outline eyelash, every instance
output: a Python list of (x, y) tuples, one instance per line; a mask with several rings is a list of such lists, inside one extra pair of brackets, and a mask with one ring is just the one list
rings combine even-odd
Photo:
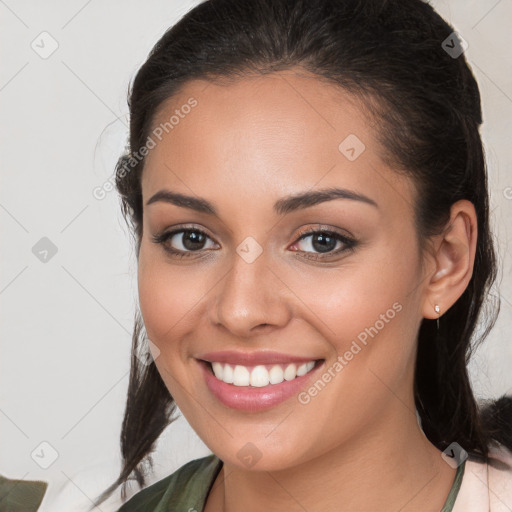
[[(353, 251), (358, 244), (356, 240), (341, 234), (334, 230), (323, 228), (317, 229), (310, 229), (299, 234), (297, 239), (292, 245), (296, 244), (309, 236), (319, 234), (324, 234), (329, 235), (342, 243), (346, 246), (333, 252), (323, 253), (314, 253), (321, 256), (308, 256), (312, 253), (304, 251), (295, 251), (302, 252), (308, 255), (304, 258), (316, 260), (323, 260), (329, 258), (346, 251)], [(162, 244), (165, 250), (174, 257), (183, 258), (191, 257), (196, 253), (200, 252), (203, 250), (193, 251), (184, 251), (175, 249), (164, 244), (175, 235), (181, 233), (188, 233), (192, 232), (201, 234), (211, 239), (205, 232), (200, 229), (192, 227), (181, 227), (177, 229), (159, 234), (153, 235), (153, 243)]]

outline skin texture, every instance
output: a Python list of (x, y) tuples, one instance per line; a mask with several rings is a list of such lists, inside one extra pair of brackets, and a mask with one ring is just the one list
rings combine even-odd
[[(468, 200), (455, 203), (446, 232), (431, 240), (430, 252), (420, 255), (413, 220), (415, 189), (411, 180), (385, 166), (374, 130), (353, 96), (308, 74), (291, 70), (220, 85), (199, 80), (188, 82), (179, 93), (165, 102), (153, 124), (164, 122), (192, 96), (199, 102), (148, 154), (142, 180), (144, 211), (138, 274), (140, 305), (149, 339), (158, 348), (156, 365), (165, 383), (191, 427), (225, 464), (208, 498), (205, 511), (375, 511), (440, 511), (456, 474), (418, 427), (413, 400), (413, 379), (417, 331), (423, 318), (438, 318), (433, 306), (439, 304), (442, 315), (461, 296), (471, 277), (476, 243), (476, 214)], [(373, 325), (397, 302), (402, 307), (310, 402), (302, 405), (295, 396), (265, 412), (244, 412), (227, 408), (208, 391), (195, 357), (201, 353), (220, 350), (259, 351), (272, 350), (324, 361), (331, 368), (361, 332)], [(370, 197), (379, 207), (348, 199), (337, 199), (279, 216), (273, 210), (273, 203), (284, 196), (334, 186), (349, 189)], [(162, 245), (152, 242), (153, 235), (191, 224), (208, 235), (204, 246), (187, 258), (171, 257)], [(305, 229), (326, 226), (359, 242), (353, 249), (332, 255), (343, 243), (339, 242), (324, 260), (311, 259), (321, 255), (311, 236), (298, 242)], [(163, 189), (204, 198), (216, 205), (219, 217), (162, 202), (146, 205), (149, 197)], [(337, 147), (351, 133), (365, 144), (365, 150), (352, 162)], [(250, 265), (235, 250), (250, 235), (264, 250)], [(248, 468), (237, 455), (249, 441), (262, 456), (254, 466)], [(166, 245), (186, 251), (181, 233), (166, 241)]]

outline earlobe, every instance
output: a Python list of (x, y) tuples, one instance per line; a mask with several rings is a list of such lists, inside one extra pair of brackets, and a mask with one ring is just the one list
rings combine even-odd
[(476, 214), (473, 204), (467, 200), (461, 200), (452, 205), (450, 221), (443, 233), (437, 236), (434, 242), (435, 249), (434, 258), (436, 269), (426, 286), (422, 313), (425, 318), (434, 319), (439, 318), (436, 306), (438, 306), (441, 312), (446, 312), (459, 298), (464, 292), (472, 276), (476, 249), (477, 233), (477, 221)]

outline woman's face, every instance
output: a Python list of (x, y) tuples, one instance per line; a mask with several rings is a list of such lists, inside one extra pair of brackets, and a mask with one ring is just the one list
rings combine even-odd
[[(165, 103), (155, 119), (142, 180), (144, 210), (138, 276), (141, 311), (160, 374), (182, 413), (207, 446), (223, 460), (239, 467), (273, 470), (291, 467), (336, 449), (354, 447), (370, 437), (396, 435), (403, 416), (415, 414), (412, 394), (416, 336), (422, 317), (426, 280), (421, 268), (413, 220), (414, 189), (411, 182), (384, 165), (380, 157), (380, 148), (366, 118), (348, 93), (310, 76), (279, 72), (226, 85), (194, 81)], [(294, 202), (292, 197), (318, 193), (327, 189), (346, 190), (328, 199), (326, 194)], [(178, 205), (161, 191), (194, 198)], [(226, 383), (214, 376), (206, 359), (222, 369)], [(172, 231), (178, 232), (157, 244), (153, 238)], [(186, 256), (173, 255), (171, 248)]]

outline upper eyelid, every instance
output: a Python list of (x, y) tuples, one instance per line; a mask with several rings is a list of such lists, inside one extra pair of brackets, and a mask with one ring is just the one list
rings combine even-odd
[[(300, 239), (305, 236), (309, 236), (321, 232), (328, 233), (332, 233), (340, 237), (348, 239), (354, 239), (354, 237), (340, 228), (337, 229), (322, 225), (319, 225), (316, 227), (307, 228), (303, 230), (297, 235), (299, 240)], [(345, 232), (340, 232), (340, 231), (344, 231)]]
[[(321, 224), (317, 224), (312, 227), (304, 228), (305, 229), (299, 228), (300, 233), (296, 235), (298, 238), (319, 232), (331, 232), (337, 235), (342, 236), (346, 238), (354, 238), (347, 231), (341, 228), (335, 228), (325, 225)], [(207, 229), (193, 225), (185, 225), (161, 230), (160, 234), (176, 234), (185, 231), (197, 231), (203, 233), (212, 239), (215, 239), (215, 237), (210, 235)]]

